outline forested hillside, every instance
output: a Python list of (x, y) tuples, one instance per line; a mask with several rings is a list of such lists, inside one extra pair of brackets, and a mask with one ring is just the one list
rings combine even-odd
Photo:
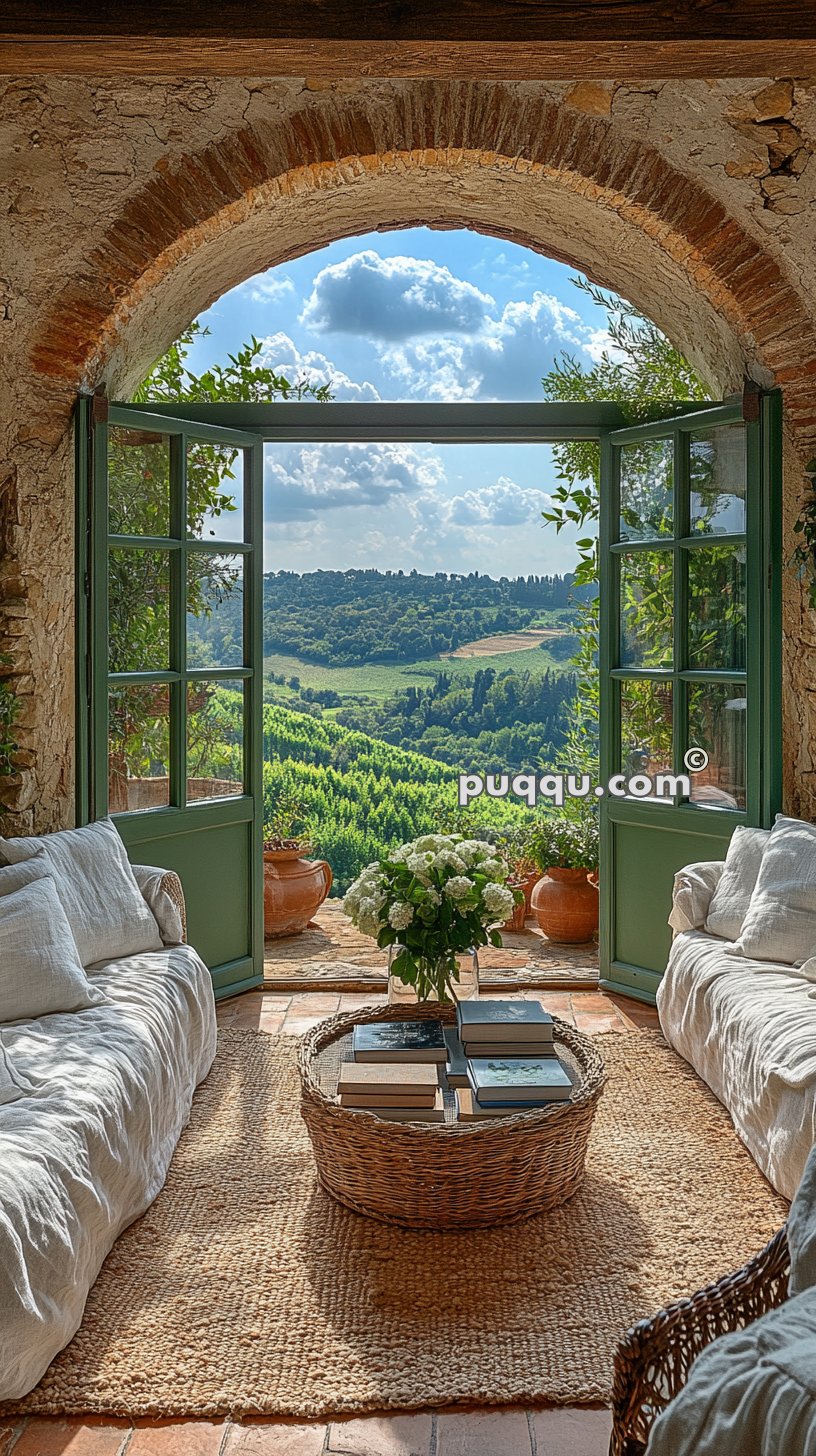
[(345, 706), (336, 713), (337, 721), (389, 743), (426, 754), (456, 768), (460, 772), (535, 769), (542, 760), (553, 762), (564, 742), (567, 726), (566, 713), (577, 687), (572, 673), (499, 672), (491, 668), (476, 671), (469, 682), (453, 678), (450, 673), (440, 673), (428, 687), (411, 686), (383, 702), (365, 707)]
[[(293, 791), (303, 804), (321, 855), (330, 861), (335, 879), (335, 893), (343, 893), (362, 866), (380, 856), (386, 849), (422, 833), (437, 830), (447, 817), (457, 815), (457, 773), (432, 759), (375, 740), (332, 721), (272, 706), (264, 709), (264, 793), (266, 814), (270, 814), (284, 789)], [(523, 816), (525, 810), (516, 802), (483, 799), (472, 811), (473, 823), (503, 824)]]
[(517, 631), (530, 626), (541, 612), (574, 606), (571, 596), (572, 575), (497, 579), (475, 573), (465, 576), (438, 573), (433, 576), (371, 569), (306, 573), (278, 572), (264, 578), (264, 651), (290, 653), (309, 661), (341, 666), (396, 662), (408, 663), (449, 651), (491, 633)]

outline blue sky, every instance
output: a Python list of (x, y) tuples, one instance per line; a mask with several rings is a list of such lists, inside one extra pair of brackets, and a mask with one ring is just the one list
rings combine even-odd
[[(606, 314), (574, 286), (570, 269), (519, 247), (469, 232), (439, 232), (422, 228), (348, 239), (256, 276), (225, 295), (199, 318), (210, 334), (196, 341), (189, 362), (196, 371), (234, 351), (253, 334), (264, 341), (264, 359), (291, 378), (330, 384), (336, 400), (540, 400), (540, 378), (565, 349), (589, 367), (605, 346)], [(539, 446), (290, 446), (266, 452), (266, 570), (365, 567), (488, 572), (492, 575), (565, 572), (575, 564), (574, 536), (557, 535), (540, 520), (555, 478), (550, 450)]]

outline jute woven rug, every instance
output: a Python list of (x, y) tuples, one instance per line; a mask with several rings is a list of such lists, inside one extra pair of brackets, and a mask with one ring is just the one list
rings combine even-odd
[(148, 1213), (119, 1238), (90, 1296), (82, 1328), (16, 1412), (173, 1416), (272, 1414), (303, 1417), (466, 1404), (609, 1401), (613, 1352), (621, 1330), (667, 1301), (736, 1268), (761, 1247), (786, 1216), (786, 1205), (766, 1183), (732, 1131), (728, 1116), (691, 1070), (652, 1032), (608, 1034), (601, 1039), (611, 1077), (596, 1120), (585, 1186), (566, 1207), (520, 1225), (475, 1233), (405, 1233), (343, 1210), (316, 1185), (309, 1145), (299, 1114), (293, 1040), (227, 1029), (214, 1070), (199, 1092), (164, 1189)]

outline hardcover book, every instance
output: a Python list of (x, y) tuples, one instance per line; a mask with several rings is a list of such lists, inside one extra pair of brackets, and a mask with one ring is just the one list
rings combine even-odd
[(552, 1042), (554, 1032), (553, 1019), (539, 1003), (508, 999), (496, 1000), (462, 1001), (457, 1005), (457, 1020), (460, 1037), (466, 1043), (479, 1042), (498, 1043), (512, 1042), (531, 1043)]
[(444, 1122), (444, 1100), (442, 1092), (439, 1088), (432, 1106), (418, 1109), (382, 1105), (365, 1109), (359, 1108), (349, 1110), (361, 1111), (365, 1110), (385, 1120), (405, 1122)]
[(469, 1087), (457, 1088), (455, 1092), (458, 1119), (463, 1122), (474, 1121), (505, 1116), (514, 1111), (532, 1110), (530, 1104), (525, 1104), (514, 1109), (502, 1105), (486, 1106), (480, 1104)]
[(447, 1062), (447, 1050), (442, 1023), (437, 1020), (417, 1020), (358, 1024), (354, 1027), (352, 1044), (354, 1057), (358, 1062)]
[(366, 1093), (356, 1092), (339, 1092), (337, 1098), (339, 1105), (348, 1108), (364, 1108), (376, 1110), (382, 1107), (413, 1109), (431, 1108), (435, 1105), (436, 1093), (432, 1090), (428, 1092), (415, 1095), (400, 1091), (394, 1092), (386, 1089), (372, 1090)]
[(367, 1095), (376, 1095), (379, 1091), (398, 1092), (403, 1091), (411, 1095), (424, 1094), (432, 1096), (438, 1088), (438, 1069), (436, 1064), (400, 1062), (358, 1063), (348, 1062), (341, 1065), (338, 1076), (338, 1092), (357, 1092)]
[(446, 1072), (449, 1086), (453, 1088), (465, 1088), (469, 1087), (466, 1052), (455, 1028), (445, 1028), (444, 1033), (448, 1051)]
[(574, 1084), (567, 1070), (557, 1057), (532, 1059), (506, 1057), (502, 1058), (474, 1058), (469, 1061), (469, 1076), (472, 1089), (481, 1105), (524, 1103), (560, 1100), (568, 1100)]
[(556, 1054), (554, 1042), (532, 1043), (505, 1042), (483, 1043), (477, 1041), (463, 1044), (463, 1052), (466, 1057), (478, 1057), (495, 1056), (501, 1058), (511, 1056), (515, 1058), (524, 1057), (554, 1057)]

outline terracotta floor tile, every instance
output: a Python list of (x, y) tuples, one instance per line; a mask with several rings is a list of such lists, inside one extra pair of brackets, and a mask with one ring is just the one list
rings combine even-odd
[(125, 1423), (116, 1424), (109, 1421), (92, 1421), (49, 1419), (30, 1419), (25, 1425), (13, 1448), (14, 1455), (25, 1456), (117, 1456), (127, 1438), (130, 1427)]
[(500, 1411), (474, 1414), (442, 1413), (437, 1418), (437, 1456), (531, 1456), (532, 1448), (526, 1413), (522, 1411)]
[(301, 1036), (325, 1018), (324, 1016), (294, 1016), (290, 1014), (286, 1015), (281, 1031), (283, 1035)]
[(377, 1419), (363, 1419), (331, 1424), (327, 1452), (341, 1453), (345, 1456), (429, 1456), (432, 1431), (432, 1418), (429, 1412), (416, 1415), (399, 1415)]
[(249, 1422), (232, 1426), (228, 1430), (223, 1456), (318, 1456), (324, 1449), (326, 1430), (325, 1424), (302, 1425), (258, 1422)]
[(536, 1444), (537, 1456), (606, 1456), (608, 1449), (612, 1425), (611, 1412), (605, 1409), (557, 1409), (532, 1412), (532, 1421)]
[(571, 993), (574, 1009), (587, 1012), (607, 1014), (616, 1009), (610, 999), (605, 993), (598, 991), (576, 991)]
[(606, 1015), (591, 1013), (583, 1013), (575, 1011), (575, 1024), (578, 1030), (591, 1035), (610, 1031), (624, 1033), (628, 1030), (625, 1024), (615, 1010), (612, 1014)]
[(339, 993), (317, 993), (308, 992), (294, 994), (291, 999), (290, 1011), (297, 1016), (307, 1016), (316, 1015), (325, 1017), (336, 1012), (339, 1007), (340, 998)]
[(278, 1033), (282, 1029), (286, 1013), (282, 1012), (278, 1013), (261, 1012), (258, 1021), (258, 1030), (264, 1033), (271, 1035)]
[(386, 998), (385, 994), (373, 992), (369, 993), (348, 993), (340, 995), (340, 1011), (356, 1011), (365, 1006), (379, 1006), (385, 1003)]
[(133, 1431), (127, 1450), (127, 1456), (218, 1456), (225, 1438), (226, 1429), (223, 1423), (190, 1420), (183, 1422), (158, 1422), (137, 1425)]
[(262, 1008), (264, 1012), (285, 1012), (289, 1008), (293, 996), (286, 994), (272, 994), (264, 992), (262, 995)]

